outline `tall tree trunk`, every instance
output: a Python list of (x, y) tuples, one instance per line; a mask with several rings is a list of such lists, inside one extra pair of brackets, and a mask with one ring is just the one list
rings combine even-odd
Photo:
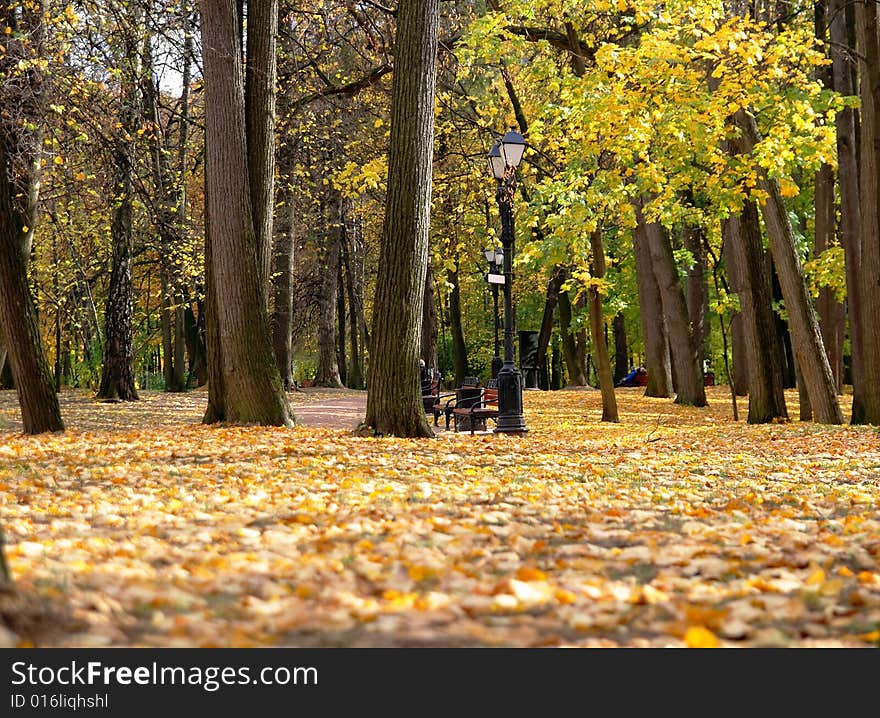
[[(293, 388), (292, 363), (293, 280), (294, 257), (295, 251), (295, 213), (294, 194), (290, 185), (290, 175), (282, 169), (281, 187), (275, 225), (274, 257), (272, 279), (273, 302), (272, 325), (272, 340), (274, 353), (284, 389), (288, 391)], [(283, 168), (287, 166), (284, 160), (286, 149), (282, 149), (281, 162)]]
[(391, 130), (385, 215), (373, 316), (369, 387), (365, 424), (375, 433), (407, 437), (434, 436), (427, 421), (420, 389), (419, 357), (422, 307), (427, 259), (431, 196), (437, 49), (439, 27), (439, 0), (400, 0), (397, 7), (397, 29), (394, 53), (395, 61), (392, 93)]
[(586, 366), (579, 359), (574, 333), (572, 329), (572, 304), (567, 291), (561, 291), (558, 296), (557, 305), (559, 316), (559, 322), (563, 353), (567, 370), (569, 386), (586, 386), (588, 382), (586, 375)]
[(359, 225), (357, 219), (351, 216), (350, 209), (346, 203), (343, 217), (345, 232), (342, 244), (342, 256), (348, 281), (346, 285), (349, 307), (349, 339), (351, 351), (349, 386), (355, 389), (364, 389), (362, 346), (361, 338), (365, 336), (361, 328), (364, 324), (363, 317), (363, 277), (361, 253), (361, 240), (359, 236)]
[(622, 312), (618, 312), (614, 317), (612, 325), (613, 329), (614, 345), (614, 357), (615, 361), (613, 378), (615, 386), (627, 375), (630, 366), (628, 345), (625, 322), (625, 318)]
[(272, 255), (275, 159), (276, 78), (276, 41), (278, 26), (278, 0), (247, 0), (247, 35), (246, 80), (244, 92), (247, 147), (247, 163), (260, 284), (263, 295), (264, 306), (268, 309)]
[[(253, 222), (248, 144), (258, 136), (271, 140), (271, 133), (246, 134), (243, 77), (239, 51), (241, 47), (234, 0), (201, 0), (201, 10), (206, 112), (206, 300), (209, 304), (206, 329), (209, 367), (209, 406), (204, 420), (291, 426), (293, 420), (272, 350), (266, 303), (265, 274), (260, 268), (263, 254)], [(251, 0), (251, 12), (257, 12), (253, 5), (272, 0)], [(258, 173), (257, 181), (272, 181), (263, 173)], [(256, 192), (258, 197), (267, 197), (271, 192)], [(272, 26), (270, 22), (261, 30), (268, 33)], [(251, 106), (252, 116), (260, 109)]]
[(549, 346), (552, 334), (554, 315), (562, 285), (564, 281), (566, 272), (562, 265), (556, 265), (553, 270), (549, 279), (545, 296), (545, 301), (541, 327), (539, 332), (536, 361), (540, 374), (540, 386), (546, 390), (551, 384), (547, 369), (547, 350)]
[[(845, 309), (842, 303), (837, 301), (832, 290), (822, 286), (818, 297), (817, 310), (821, 335), (838, 394), (842, 394), (843, 347), (845, 328)], [(831, 164), (823, 163), (815, 175), (814, 204), (814, 252), (817, 257), (833, 244), (836, 236), (835, 171)], [(829, 0), (815, 0), (814, 5), (815, 30), (817, 39), (827, 45), (829, 37)], [(829, 64), (816, 69), (817, 78), (827, 90), (833, 90), (833, 70)]]
[(555, 341), (551, 341), (552, 351), (552, 355), (550, 365), (550, 375), (549, 388), (552, 390), (557, 390), (562, 388), (562, 354), (558, 335)]
[[(793, 350), (804, 379), (816, 420), (821, 423), (842, 424), (842, 417), (830, 368), (822, 343), (817, 321), (809, 295), (790, 222), (779, 189), (778, 182), (762, 173), (757, 183), (767, 197), (762, 210), (771, 250), (778, 274), (791, 329)], [(742, 133), (742, 152), (750, 154), (760, 138), (754, 118), (740, 109), (735, 116), (735, 120)]]
[(37, 434), (50, 431), (63, 431), (64, 427), (50, 367), (44, 351), (38, 323), (36, 309), (29, 290), (27, 278), (27, 253), (24, 246), (24, 213), (16, 200), (19, 195), (11, 178), (11, 159), (7, 154), (7, 148), (13, 144), (0, 129), (0, 343), (6, 347), (22, 414), (24, 433)]
[(748, 356), (746, 351), (744, 331), (744, 317), (738, 310), (731, 319), (731, 352), (733, 363), (732, 376), (734, 396), (744, 396), (748, 394)]
[(646, 234), (655, 277), (658, 285), (663, 312), (670, 343), (674, 350), (672, 358), (677, 368), (676, 372), (678, 381), (676, 403), (701, 407), (707, 405), (702, 370), (698, 360), (698, 356), (690, 326), (684, 294), (679, 281), (671, 244), (667, 236), (658, 224), (646, 225)]
[[(339, 378), (342, 385), (347, 386), (346, 330), (346, 298), (344, 268), (341, 256), (341, 242), (345, 239), (341, 236), (339, 249), (337, 253), (337, 272), (336, 311), (337, 324), (336, 335), (337, 346), (336, 351), (337, 364), (339, 371)], [(344, 229), (340, 230), (344, 233)]]
[(461, 386), (464, 379), (468, 374), (468, 365), (467, 348), (462, 324), (460, 292), (457, 268), (453, 269), (449, 268), (447, 272), (447, 281), (450, 287), (448, 306), (449, 320), (452, 344), (454, 380), (456, 386)]
[(766, 273), (758, 211), (754, 203), (745, 202), (741, 215), (733, 215), (724, 222), (722, 228), (725, 251), (732, 288), (739, 295), (743, 352), (742, 362), (747, 374), (749, 403), (748, 424), (766, 423), (788, 418), (782, 380), (781, 352), (774, 324), (770, 293), (770, 281)]
[[(186, 151), (178, 147), (178, 162), (182, 163), (175, 175), (170, 162), (169, 142), (166, 136), (159, 107), (157, 81), (154, 74), (151, 46), (153, 39), (148, 37), (144, 40), (142, 56), (145, 64), (142, 73), (142, 90), (145, 103), (145, 116), (153, 128), (148, 132), (155, 199), (152, 204), (152, 217), (160, 242), (160, 271), (162, 284), (161, 317), (164, 383), (166, 392), (186, 391), (184, 315), (182, 291), (184, 280), (181, 269), (182, 261), (182, 241), (186, 218), (185, 174)], [(187, 110), (182, 109), (181, 124), (186, 128)], [(187, 130), (182, 128), (180, 142), (186, 142)], [(183, 99), (188, 99), (188, 88), (184, 87)]]
[[(864, 422), (864, 391), (861, 292), (859, 277), (861, 269), (861, 211), (859, 195), (859, 167), (855, 109), (846, 106), (836, 116), (836, 123), (840, 201), (839, 238), (845, 254), (845, 268), (847, 292), (846, 306), (848, 315), (853, 393), (851, 423), (858, 424)], [(831, 0), (830, 14), (831, 22), (831, 51), (834, 89), (841, 94), (850, 96), (855, 94), (854, 76), (856, 69), (854, 14), (853, 4), (840, 0)]]
[[(838, 394), (842, 391), (843, 353), (843, 346), (845, 330), (845, 307), (835, 298), (833, 290), (827, 287), (821, 287), (817, 307), (820, 331)], [(816, 176), (814, 205), (815, 205), (814, 251), (817, 256), (830, 247), (835, 239), (835, 201), (834, 192), (835, 184), (834, 169), (829, 165), (823, 164)]]
[(437, 344), (438, 328), (436, 306), (436, 299), (433, 268), (429, 259), (426, 269), (426, 276), (424, 297), (423, 304), (420, 358), (425, 361), (426, 367), (433, 368), (438, 367), (438, 353)]
[[(0, 187), (0, 256), (0, 326), (4, 327), (12, 372), (22, 414), (24, 433), (31, 434), (64, 430), (52, 373), (42, 344), (35, 307), (28, 288), (26, 264), (17, 247), (22, 225), (10, 220), (8, 183), (0, 180), (6, 187)], [(0, 149), (0, 174), (6, 170), (5, 153)]]
[(111, 227), (112, 260), (110, 281), (105, 308), (105, 336), (102, 375), (97, 396), (99, 400), (138, 401), (134, 371), (133, 332), (132, 235), (133, 191), (135, 145), (141, 110), (140, 83), (142, 68), (140, 58), (141, 11), (135, 8), (129, 11), (130, 25), (125, 34), (122, 79), (122, 96), (113, 151), (114, 187), (112, 196)]
[[(590, 385), (590, 370), (591, 358), (589, 353), (590, 347), (586, 328), (582, 326), (573, 332), (575, 345), (575, 354), (578, 367), (584, 367), (584, 385)], [(582, 311), (586, 308), (584, 295), (582, 292), (577, 298), (575, 306), (577, 307), (579, 316), (583, 316)], [(589, 313), (587, 310), (587, 317)]]
[(688, 315), (690, 322), (694, 347), (697, 354), (697, 362), (702, 374), (705, 359), (707, 355), (708, 336), (709, 336), (707, 319), (708, 295), (706, 276), (707, 267), (703, 242), (704, 238), (702, 229), (698, 227), (686, 227), (683, 233), (683, 245), (691, 253), (693, 260), (687, 271), (685, 295)]
[[(614, 389), (614, 381), (605, 334), (605, 324), (603, 319), (601, 297), (598, 288), (595, 284), (591, 284), (588, 291), (591, 331), (599, 383), (602, 396), (602, 421), (615, 423), (619, 421), (617, 404)], [(605, 276), (606, 266), (603, 245), (601, 226), (591, 233), (591, 273), (593, 277), (600, 280)]]
[(880, 110), (880, 40), (878, 36), (878, 8), (874, 2), (856, 3), (856, 25), (863, 58), (860, 87), (861, 109), (860, 195), (861, 199), (861, 251), (859, 272), (862, 358), (862, 397), (861, 416), (852, 418), (862, 423), (880, 425), (880, 309), (880, 218), (877, 213), (880, 200), (880, 128), (877, 123)]
[(195, 378), (195, 385), (201, 387), (207, 383), (207, 364), (205, 342), (205, 313), (203, 300), (196, 300), (196, 311), (193, 310), (192, 301), (185, 294), (184, 299), (184, 318), (185, 338), (189, 360), (188, 375)]
[[(42, 131), (48, 81), (37, 68), (30, 69), (23, 75), (17, 67), (22, 58), (22, 45), (11, 31), (0, 37), (0, 74), (9, 83), (19, 82), (27, 101), (17, 108), (20, 114), (14, 123), (8, 120), (0, 121), (0, 348), (6, 361), (0, 361), (0, 371), (6, 362), (10, 365), (21, 411), (24, 433), (31, 434), (64, 430), (58, 399), (41, 337), (36, 308), (28, 286), (27, 268), (36, 217), (36, 201), (39, 191), (39, 173), (41, 165)], [(43, 25), (45, 5), (18, 14), (14, 5), (0, 7), (0, 25), (29, 35), (38, 53), (45, 31)], [(3, 575), (8, 580), (8, 570), (3, 559)]]
[(316, 269), (320, 277), (320, 287), (318, 300), (317, 355), (316, 375), (314, 382), (316, 386), (342, 388), (339, 366), (337, 362), (337, 306), (338, 284), (337, 278), (340, 250), (340, 236), (339, 225), (341, 218), (340, 203), (342, 197), (334, 197), (331, 203), (330, 218), (325, 223), (324, 245), (321, 249)]
[(645, 365), (648, 375), (648, 382), (644, 396), (667, 398), (672, 396), (672, 377), (671, 360), (659, 286), (653, 271), (648, 238), (649, 231), (661, 231), (654, 225), (647, 225), (641, 212), (637, 207), (636, 217), (637, 223), (633, 233), (633, 246), (635, 258), (640, 320), (645, 351)]

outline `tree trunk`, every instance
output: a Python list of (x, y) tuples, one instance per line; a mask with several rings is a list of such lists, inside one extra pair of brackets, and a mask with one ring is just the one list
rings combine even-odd
[(426, 277), (422, 316), (422, 323), (420, 357), (424, 361), (427, 368), (438, 368), (438, 354), (437, 343), (438, 329), (433, 269), (429, 259), (426, 269)]
[(655, 277), (659, 290), (664, 318), (671, 346), (674, 347), (672, 358), (677, 368), (676, 372), (678, 380), (676, 403), (700, 407), (707, 405), (702, 371), (690, 326), (684, 294), (680, 285), (671, 245), (668, 238), (658, 224), (646, 225), (646, 234)]
[(732, 378), (734, 384), (733, 389), (736, 396), (744, 396), (748, 394), (748, 362), (745, 344), (744, 329), (743, 325), (744, 319), (741, 312), (737, 312), (731, 319), (731, 353), (733, 361)]
[[(817, 305), (820, 331), (838, 394), (842, 391), (843, 349), (845, 329), (845, 310), (843, 304), (836, 299), (832, 290), (827, 287), (821, 287)], [(823, 164), (816, 176), (814, 205), (815, 206), (814, 252), (817, 257), (832, 245), (835, 237), (835, 201), (834, 192), (835, 184), (834, 169), (829, 165)]]
[(697, 362), (702, 375), (704, 363), (707, 354), (708, 336), (709, 336), (707, 319), (708, 299), (708, 290), (706, 280), (706, 260), (703, 245), (703, 233), (700, 227), (686, 227), (683, 233), (683, 245), (691, 253), (693, 260), (687, 271), (685, 298), (694, 346), (697, 356)]
[(363, 359), (361, 350), (363, 333), (360, 329), (363, 325), (363, 273), (361, 259), (359, 228), (356, 218), (351, 217), (349, 207), (345, 204), (343, 220), (345, 232), (342, 244), (342, 256), (348, 281), (346, 285), (349, 307), (349, 339), (351, 351), (349, 386), (354, 389), (364, 389)]
[(613, 378), (615, 386), (626, 376), (629, 370), (630, 366), (625, 320), (623, 313), (619, 312), (613, 318), (614, 355), (615, 361)]
[(877, 123), (880, 110), (880, 40), (878, 36), (878, 9), (875, 3), (856, 3), (856, 24), (863, 57), (860, 88), (861, 110), (860, 194), (861, 200), (861, 250), (859, 270), (861, 329), (862, 402), (858, 418), (854, 413), (853, 421), (875, 425), (880, 424), (880, 313), (880, 220), (877, 210), (880, 199), (880, 130)]
[[(851, 423), (858, 424), (864, 421), (864, 387), (861, 294), (859, 277), (861, 262), (861, 212), (859, 194), (858, 140), (856, 130), (856, 114), (853, 108), (845, 107), (836, 116), (836, 123), (840, 201), (840, 213), (839, 238), (845, 254), (845, 267), (847, 294), (846, 305), (849, 324), (853, 394)], [(831, 52), (834, 89), (841, 94), (850, 96), (855, 94), (854, 76), (856, 68), (855, 54), (854, 13), (853, 4), (840, 0), (832, 0), (830, 9), (831, 27)]]
[(559, 316), (559, 322), (563, 353), (567, 370), (569, 386), (587, 386), (586, 368), (585, 363), (580, 363), (574, 334), (572, 330), (572, 304), (567, 291), (561, 291), (558, 296), (557, 304)]
[[(243, 78), (239, 52), (240, 41), (234, 0), (202, 0), (201, 9), (206, 112), (206, 299), (208, 303), (207, 334), (210, 392), (205, 422), (221, 421), (275, 425), (291, 425), (293, 420), (273, 354), (265, 298), (264, 273), (260, 268), (262, 250), (254, 227), (245, 122)], [(258, 135), (271, 140), (271, 134), (254, 132), (251, 139)], [(259, 197), (269, 196), (267, 192), (258, 192)], [(264, 174), (261, 181), (270, 181)]]
[(26, 257), (21, 250), (22, 227), (21, 216), (14, 208), (14, 190), (9, 179), (9, 162), (6, 154), (4, 138), (0, 137), (0, 328), (6, 346), (21, 410), (25, 434), (37, 434), (50, 431), (63, 431), (64, 427), (50, 367), (44, 351), (37, 319), (36, 308), (32, 300), (27, 281)]
[(648, 375), (648, 382), (644, 396), (668, 398), (672, 396), (672, 372), (666, 326), (662, 311), (662, 305), (659, 287), (653, 271), (648, 238), (649, 231), (660, 231), (655, 225), (647, 225), (640, 210), (637, 206), (636, 211), (637, 224), (633, 232), (633, 246), (635, 258), (640, 320), (645, 351), (645, 365)]
[[(827, 287), (821, 287), (816, 307), (821, 335), (838, 394), (842, 394), (843, 346), (845, 327), (845, 309), (842, 303), (837, 301), (832, 290)], [(814, 188), (814, 256), (818, 256), (833, 244), (836, 235), (835, 170), (830, 164), (823, 163), (815, 175)], [(815, 0), (814, 5), (814, 21), (816, 38), (827, 46), (829, 38), (829, 0)], [(818, 67), (815, 72), (817, 80), (828, 90), (833, 90), (833, 68), (829, 64)]]
[(122, 97), (113, 149), (114, 187), (112, 195), (111, 226), (112, 261), (109, 287), (105, 308), (105, 337), (102, 376), (97, 396), (98, 400), (112, 400), (133, 401), (139, 399), (135, 383), (133, 341), (132, 228), (134, 167), (136, 147), (135, 139), (140, 121), (141, 100), (140, 95), (141, 61), (139, 37), (142, 19), (141, 11), (136, 8), (129, 11), (131, 24), (125, 36), (122, 78)]
[(194, 312), (191, 300), (185, 295), (184, 300), (184, 318), (185, 338), (189, 360), (188, 375), (195, 378), (195, 385), (199, 387), (204, 386), (207, 382), (207, 372), (205, 342), (205, 321), (204, 300), (196, 301), (198, 315)]
[(331, 206), (330, 217), (325, 219), (324, 244), (319, 254), (316, 270), (320, 277), (320, 289), (318, 298), (317, 359), (315, 386), (338, 388), (342, 387), (337, 359), (337, 305), (338, 283), (337, 279), (340, 248), (340, 234), (339, 230), (341, 197), (334, 197)]
[(374, 433), (408, 437), (434, 436), (427, 422), (420, 390), (419, 356), (425, 275), (427, 262), (431, 196), (439, 0), (400, 0), (397, 7), (397, 23), (391, 116), (391, 132), (388, 165), (388, 185), (372, 327), (369, 389), (365, 423)]
[(550, 376), (549, 389), (554, 390), (562, 389), (563, 384), (562, 377), (562, 355), (559, 338), (552, 342), (552, 355), (550, 365)]
[(733, 290), (737, 292), (740, 302), (740, 319), (742, 335), (742, 363), (747, 375), (749, 403), (748, 424), (770, 423), (775, 420), (788, 418), (782, 382), (781, 351), (774, 325), (770, 294), (770, 285), (763, 256), (761, 232), (757, 208), (752, 202), (745, 202), (741, 216), (733, 215), (724, 222), (722, 229), (729, 273)]
[(566, 274), (562, 265), (556, 265), (553, 270), (549, 279), (545, 296), (545, 301), (538, 341), (536, 361), (540, 374), (540, 386), (545, 389), (549, 388), (551, 382), (547, 369), (547, 352), (552, 334), (554, 314), (563, 282)]
[(264, 307), (268, 310), (272, 258), (275, 158), (276, 77), (276, 39), (278, 27), (278, 0), (247, 0), (247, 32), (246, 81), (244, 93), (247, 148), (247, 164), (260, 286), (263, 296)]
[(447, 281), (450, 286), (450, 291), (448, 304), (449, 320), (452, 344), (454, 380), (456, 386), (461, 386), (463, 381), (469, 370), (468, 365), (467, 348), (463, 330), (461, 312), (460, 292), (457, 269), (447, 269)]
[[(594, 283), (589, 286), (589, 304), (591, 331), (599, 383), (602, 396), (602, 421), (615, 423), (619, 421), (617, 404), (614, 389), (614, 381), (605, 334), (605, 324), (603, 319), (601, 297), (598, 288)], [(591, 273), (593, 277), (600, 280), (605, 276), (606, 266), (600, 225), (591, 235)]]
[(341, 243), (345, 237), (340, 237), (340, 251), (337, 251), (337, 266), (336, 313), (337, 324), (336, 333), (336, 358), (340, 381), (343, 386), (347, 386), (346, 334), (346, 298), (344, 268), (341, 256)]
[(295, 245), (294, 229), (295, 225), (295, 209), (293, 193), (286, 175), (282, 175), (281, 189), (275, 227), (274, 258), (272, 280), (273, 299), (272, 328), (272, 342), (277, 365), (285, 391), (291, 390), (294, 385), (292, 373), (292, 331), (293, 309), (293, 276)]
[[(803, 376), (817, 422), (828, 424), (842, 424), (842, 417), (830, 368), (822, 343), (817, 320), (810, 299), (791, 226), (777, 182), (762, 173), (758, 181), (759, 186), (767, 195), (762, 211), (773, 258), (777, 270), (789, 320), (794, 354)], [(754, 118), (740, 110), (735, 115), (736, 124), (742, 132), (742, 152), (750, 154), (759, 140), (759, 134)]]

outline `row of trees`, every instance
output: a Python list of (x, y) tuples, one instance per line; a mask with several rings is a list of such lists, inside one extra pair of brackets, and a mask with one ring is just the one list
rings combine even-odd
[[(802, 418), (840, 424), (839, 392), (852, 383), (854, 423), (880, 422), (880, 355), (875, 317), (880, 269), (874, 95), (880, 64), (875, 6), (867, 3), (615, 2), (570, 3), (553, 0), (383, 4), (379, 3), (205, 0), (199, 8), (97, 0), (64, 9), (46, 0), (11, 5), (4, 12), (3, 160), (1, 328), (29, 432), (62, 428), (54, 391), (80, 360), (100, 367), (99, 398), (137, 399), (136, 362), (159, 355), (166, 391), (208, 383), (207, 421), (292, 422), (284, 391), (292, 387), (296, 347), (313, 346), (315, 383), (370, 387), (366, 424), (380, 434), (427, 435), (415, 370), (419, 356), (457, 378), (489, 366), (491, 323), (480, 260), (481, 250), (495, 241), (497, 214), (484, 166), (486, 150), (497, 133), (513, 123), (530, 141), (517, 196), (519, 323), (539, 331), (537, 361), (544, 387), (595, 382), (603, 389), (604, 419), (616, 420), (613, 385), (635, 360), (648, 367), (648, 394), (704, 406), (703, 363), (723, 366), (734, 396), (749, 395), (749, 422), (787, 418), (783, 388), (798, 385)], [(54, 377), (42, 346), (49, 345), (55, 360)]]

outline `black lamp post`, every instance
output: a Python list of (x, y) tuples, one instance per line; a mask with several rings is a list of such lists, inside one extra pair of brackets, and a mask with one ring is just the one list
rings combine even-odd
[(495, 142), (488, 156), (491, 171), (498, 183), (496, 196), (499, 206), (502, 228), (501, 238), (504, 256), (504, 362), (498, 374), (498, 402), (499, 414), (495, 432), (499, 433), (522, 434), (528, 431), (523, 414), (522, 390), (523, 384), (522, 376), (514, 361), (514, 346), (515, 326), (512, 303), (512, 264), (514, 253), (513, 197), (516, 187), (515, 171), (521, 160), (525, 149), (525, 138), (512, 129), (500, 140)]
[(491, 365), (491, 379), (497, 379), (502, 363), (500, 355), (499, 328), (500, 324), (498, 303), (499, 297), (499, 284), (503, 284), (505, 279), (504, 274), (499, 274), (502, 270), (504, 258), (504, 252), (503, 247), (484, 249), (484, 255), (489, 265), (489, 271), (487, 278), (492, 289), (493, 301), (493, 313), (494, 353)]

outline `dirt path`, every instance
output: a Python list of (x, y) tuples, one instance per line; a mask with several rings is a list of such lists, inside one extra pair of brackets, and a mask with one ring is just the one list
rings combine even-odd
[[(122, 430), (138, 427), (159, 427), (183, 423), (200, 424), (208, 397), (203, 389), (180, 394), (151, 391), (140, 391), (141, 400), (136, 402), (102, 403), (95, 401), (93, 393), (85, 390), (65, 390), (60, 395), (62, 415), (67, 429), (83, 431)], [(365, 417), (367, 397), (366, 391), (345, 389), (305, 388), (287, 394), (298, 424), (309, 427), (354, 430)], [(22, 431), (21, 415), (15, 390), (0, 391), (0, 434), (15, 434)]]
[[(334, 395), (331, 390), (325, 390), (312, 399), (305, 403), (293, 403), (293, 409), (297, 422), (305, 426), (326, 428), (353, 429), (364, 419), (366, 407), (366, 392), (358, 392), (359, 396), (352, 396), (352, 392), (347, 392)], [(317, 390), (307, 389), (297, 393), (313, 392)]]

